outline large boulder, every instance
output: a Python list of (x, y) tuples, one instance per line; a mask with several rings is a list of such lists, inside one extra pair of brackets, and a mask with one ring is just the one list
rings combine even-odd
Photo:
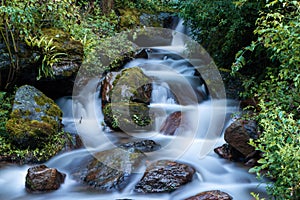
[(224, 192), (217, 190), (210, 190), (212, 191), (208, 191), (202, 192), (194, 196), (190, 197), (184, 200), (232, 200), (233, 198), (228, 194)]
[(9, 139), (17, 146), (22, 149), (28, 148), (32, 149), (40, 147), (49, 141), (50, 138), (62, 130), (62, 112), (59, 107), (55, 104), (53, 100), (44, 95), (43, 93), (32, 86), (24, 85), (17, 90), (10, 119), (7, 122), (6, 127), (9, 134)]
[(66, 174), (59, 172), (57, 169), (53, 168), (48, 168), (47, 166), (43, 165), (40, 165), (29, 168), (26, 177), (25, 187), (28, 192), (44, 192), (48, 191), (57, 190), (64, 181), (66, 176)]
[(141, 180), (137, 183), (135, 187), (135, 191), (145, 193), (154, 193), (167, 192), (171, 192), (177, 189), (181, 186), (189, 182), (191, 182), (195, 171), (191, 166), (184, 164), (172, 161), (166, 160), (160, 160), (148, 166)]
[(147, 105), (150, 104), (152, 89), (152, 80), (145, 75), (141, 69), (137, 67), (125, 69), (119, 72), (111, 72), (106, 75), (101, 84), (101, 90), (100, 94), (102, 101), (102, 108), (106, 125), (115, 130), (131, 131), (143, 129), (149, 129), (152, 122), (149, 113), (149, 109)]
[(160, 128), (160, 130), (159, 132), (165, 135), (174, 135), (179, 127), (182, 120), (182, 112), (181, 114), (180, 110), (169, 115), (163, 123)]
[(134, 148), (116, 148), (100, 152), (94, 154), (88, 158), (84, 159), (77, 169), (73, 169), (72, 177), (76, 180), (91, 188), (102, 191), (118, 191), (123, 189), (128, 184), (133, 172), (142, 164), (143, 159), (145, 156), (142, 152), (137, 150)]

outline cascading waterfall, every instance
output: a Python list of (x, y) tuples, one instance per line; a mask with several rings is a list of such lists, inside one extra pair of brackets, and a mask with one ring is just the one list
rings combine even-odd
[[(188, 60), (178, 57), (177, 53), (182, 51), (184, 44), (184, 39), (180, 33), (184, 31), (183, 21), (181, 19), (173, 36), (172, 46), (160, 47), (152, 47), (148, 54), (148, 59), (136, 59), (123, 66), (127, 68), (138, 66), (142, 68), (145, 74), (153, 78), (152, 102), (149, 106), (151, 111), (156, 114), (155, 128), (150, 133), (140, 134), (140, 138), (146, 137), (155, 141), (163, 147), (161, 151), (149, 153), (148, 160), (171, 159), (190, 164), (197, 172), (192, 182), (169, 194), (135, 194), (132, 189), (136, 181), (135, 178), (122, 192), (103, 193), (91, 192), (83, 190), (78, 183), (68, 177), (60, 189), (54, 192), (34, 195), (26, 193), (24, 186), (27, 165), (21, 167), (6, 165), (0, 169), (0, 199), (11, 200), (39, 200), (44, 199), (53, 200), (60, 199), (69, 200), (77, 199), (82, 200), (117, 199), (121, 198), (142, 199), (178, 200), (192, 196), (202, 191), (218, 189), (228, 193), (235, 199), (252, 199), (249, 192), (259, 192), (264, 194), (264, 187), (257, 187), (258, 183), (254, 175), (248, 174), (247, 170), (238, 164), (221, 159), (211, 150), (224, 142), (221, 135), (222, 131), (230, 123), (230, 115), (238, 111), (237, 102), (220, 99), (216, 100), (212, 98), (202, 79), (195, 75), (195, 70)], [(101, 150), (107, 149), (122, 140), (131, 140), (132, 138), (119, 133), (106, 133), (102, 124), (103, 118), (101, 111), (101, 100), (97, 91), (98, 80), (91, 80), (83, 90), (76, 97), (62, 97), (56, 101), (63, 111), (63, 122), (65, 130), (74, 133), (78, 133), (82, 138), (85, 145), (88, 149), (78, 150), (56, 156), (46, 163), (49, 167), (53, 167), (68, 174), (71, 167), (90, 153), (89, 148)], [(165, 118), (174, 111), (181, 111), (183, 115), (183, 126), (176, 136), (165, 136), (158, 133), (158, 129)], [(141, 178), (142, 173), (136, 175)]]

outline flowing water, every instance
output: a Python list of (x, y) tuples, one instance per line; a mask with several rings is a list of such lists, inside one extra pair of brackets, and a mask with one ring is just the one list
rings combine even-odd
[[(222, 135), (224, 130), (232, 120), (231, 115), (238, 112), (238, 102), (213, 97), (211, 88), (203, 83), (208, 81), (194, 74), (197, 67), (193, 67), (190, 61), (179, 56), (182, 52), (185, 44), (180, 33), (185, 30), (181, 20), (174, 35), (172, 45), (163, 47), (151, 47), (148, 52), (148, 59), (137, 59), (130, 62), (123, 67), (128, 68), (136, 66), (141, 67), (145, 73), (154, 80), (153, 84), (152, 101), (149, 106), (155, 122), (151, 131), (139, 133), (120, 133), (108, 131), (102, 124), (103, 118), (101, 111), (101, 100), (99, 96), (98, 79), (93, 79), (79, 92), (77, 96), (60, 98), (56, 101), (63, 111), (63, 122), (65, 130), (71, 133), (77, 133), (81, 136), (86, 149), (77, 150), (54, 157), (45, 164), (49, 167), (53, 167), (67, 174), (67, 178), (59, 190), (42, 194), (28, 194), (25, 190), (25, 177), (29, 166), (4, 165), (0, 169), (0, 200), (58, 200), (62, 199), (66, 200), (77, 199), (84, 200), (117, 199), (162, 199), (176, 200), (183, 199), (204, 191), (217, 189), (229, 193), (235, 200), (248, 200), (253, 199), (249, 192), (257, 192), (265, 195), (264, 183), (260, 185), (254, 175), (247, 173), (248, 169), (237, 163), (230, 162), (220, 158), (213, 152), (214, 148), (224, 143)], [(133, 140), (145, 138), (154, 140), (163, 147), (159, 150), (146, 154), (149, 162), (161, 159), (168, 159), (189, 164), (197, 170), (192, 182), (169, 194), (136, 194), (133, 190), (135, 184), (142, 176), (142, 170), (136, 171), (136, 176), (126, 188), (119, 192), (102, 193), (84, 189), (81, 185), (70, 178), (69, 170), (92, 151), (109, 149), (120, 143)], [(181, 111), (183, 115), (181, 125), (174, 136), (165, 136), (158, 133), (159, 128), (168, 115), (175, 111)]]

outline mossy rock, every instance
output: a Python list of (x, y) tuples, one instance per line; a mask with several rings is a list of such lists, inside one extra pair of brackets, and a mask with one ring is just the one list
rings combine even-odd
[(71, 38), (71, 36), (69, 33), (57, 28), (43, 28), (42, 31), (43, 35), (47, 40), (51, 40), (52, 38), (55, 53), (61, 53), (63, 54), (58, 57), (60, 58), (59, 62), (55, 63), (52, 67), (54, 71), (55, 76), (70, 77), (76, 75), (82, 63), (83, 59), (84, 52), (82, 43)]
[(112, 103), (108, 104), (103, 108), (104, 120), (107, 126), (108, 126), (114, 130), (126, 132), (136, 132), (140, 131), (151, 130), (151, 127), (153, 122), (151, 116), (149, 112), (149, 109), (146, 104), (141, 103), (125, 102), (122, 102), (118, 103)]
[(147, 76), (143, 72), (139, 67), (134, 67), (132, 68), (124, 69), (120, 72), (111, 72), (106, 75), (101, 84), (101, 91), (102, 105), (104, 106), (108, 103), (131, 102), (135, 102), (139, 103), (150, 104), (151, 99), (152, 87), (152, 80)]
[(28, 148), (33, 149), (38, 147), (42, 147), (48, 142), (50, 137), (51, 137), (62, 130), (62, 112), (58, 106), (54, 102), (54, 101), (44, 95), (43, 93), (32, 86), (24, 85), (18, 89), (16, 93), (12, 112), (10, 118), (7, 123), (6, 126), (9, 136), (8, 136), (12, 143), (22, 149)]

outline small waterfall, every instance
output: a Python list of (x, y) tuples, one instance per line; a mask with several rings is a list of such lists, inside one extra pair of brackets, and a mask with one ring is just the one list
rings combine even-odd
[[(148, 106), (155, 115), (155, 121), (156, 127), (151, 131), (130, 136), (112, 131), (105, 131), (102, 124), (103, 118), (101, 110), (101, 101), (97, 87), (99, 79), (92, 79), (76, 96), (59, 98), (56, 102), (63, 111), (63, 119), (64, 129), (72, 133), (79, 133), (87, 149), (78, 150), (56, 156), (46, 163), (49, 167), (55, 167), (67, 174), (67, 179), (60, 189), (53, 192), (33, 195), (25, 192), (24, 183), (26, 172), (29, 166), (17, 167), (8, 165), (0, 169), (0, 187), (4, 189), (0, 191), (0, 199), (11, 200), (39, 200), (43, 199), (52, 200), (71, 200), (75, 199), (82, 200), (116, 199), (157, 200), (177, 200), (184, 199), (206, 190), (221, 190), (230, 194), (235, 199), (252, 199), (250, 192), (258, 192), (265, 196), (264, 183), (257, 187), (259, 183), (253, 175), (248, 174), (247, 170), (237, 164), (219, 158), (212, 150), (224, 143), (222, 133), (231, 121), (231, 115), (238, 111), (238, 102), (222, 99), (213, 99), (210, 95), (204, 80), (196, 72), (200, 65), (205, 67), (203, 59), (198, 59), (192, 62), (200, 64), (194, 67), (191, 60), (186, 59), (181, 56), (186, 47), (184, 34), (186, 30), (183, 20), (180, 20), (173, 34), (173, 38), (171, 46), (149, 47), (148, 59), (136, 59), (128, 63), (123, 67), (127, 68), (138, 66), (149, 76), (153, 79), (152, 103)], [(152, 139), (161, 145), (162, 149), (147, 154), (147, 160), (150, 162), (161, 159), (177, 160), (193, 166), (197, 172), (192, 182), (171, 193), (157, 194), (137, 194), (133, 192), (134, 180), (123, 191), (107, 193), (103, 192), (92, 192), (84, 189), (76, 182), (70, 178), (70, 169), (76, 167), (84, 157), (97, 148), (98, 151), (115, 147), (115, 144), (141, 138)], [(182, 111), (182, 123), (177, 136), (169, 136), (161, 135), (158, 131), (160, 126), (169, 114), (176, 111)], [(141, 177), (143, 173), (138, 173), (137, 178)], [(211, 77), (210, 81), (214, 81), (215, 77)]]
[(175, 27), (175, 31), (173, 33), (173, 39), (171, 45), (172, 46), (183, 46), (185, 45), (184, 38), (185, 38), (184, 35), (186, 32), (186, 27), (184, 25), (184, 20), (182, 19), (180, 19), (176, 28)]

